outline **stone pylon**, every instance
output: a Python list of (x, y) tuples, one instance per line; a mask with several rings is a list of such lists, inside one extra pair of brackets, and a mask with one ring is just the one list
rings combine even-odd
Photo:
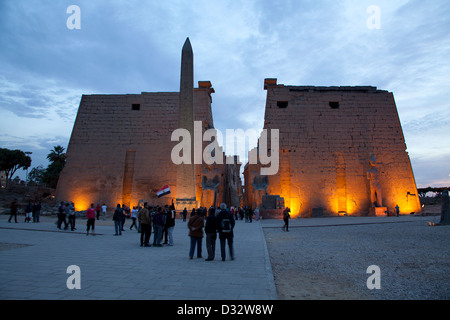
[(177, 168), (177, 187), (176, 196), (178, 207), (187, 207), (188, 209), (197, 206), (196, 200), (195, 177), (194, 150), (194, 77), (193, 52), (189, 38), (187, 38), (182, 50), (180, 87), (179, 102), (179, 128), (185, 129), (189, 131), (191, 140), (190, 158), (191, 158), (190, 164), (180, 164)]

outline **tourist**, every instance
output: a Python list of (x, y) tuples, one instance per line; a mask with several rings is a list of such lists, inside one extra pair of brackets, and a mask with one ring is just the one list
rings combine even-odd
[(162, 212), (162, 208), (158, 207), (156, 212), (153, 217), (154, 229), (155, 233), (154, 238), (154, 246), (158, 247), (162, 247), (161, 241), (162, 237), (162, 233), (164, 226), (165, 222), (165, 218)]
[(219, 213), (217, 217), (218, 230), (219, 234), (222, 261), (226, 261), (226, 242), (228, 243), (230, 255), (231, 260), (234, 260), (234, 256), (233, 239), (234, 236), (233, 231), (235, 225), (235, 221), (233, 217), (227, 209), (226, 203), (222, 203), (220, 206), (221, 211)]
[(139, 230), (136, 223), (138, 210), (136, 206), (135, 205), (131, 211), (131, 218), (133, 221), (131, 227), (130, 225), (130, 229), (131, 231), (134, 225), (137, 231), (138, 230)]
[(25, 212), (26, 216), (25, 217), (25, 222), (30, 222), (32, 217), (33, 205), (32, 207), (31, 201), (29, 201), (26, 207)]
[(205, 224), (206, 242), (206, 246), (208, 254), (207, 260), (206, 258), (205, 261), (210, 261), (214, 260), (215, 256), (215, 248), (217, 236), (217, 231), (218, 227), (217, 222), (217, 218), (215, 215), (215, 211), (213, 207), (211, 207)]
[(186, 222), (187, 212), (187, 208), (184, 208), (183, 212), (182, 213), (183, 218), (183, 222)]
[(282, 231), (287, 231), (288, 233), (289, 229), (288, 231), (290, 215), (289, 213), (290, 211), (289, 207), (286, 207), (284, 211), (283, 212), (283, 219), (285, 224), (284, 225), (282, 229), (284, 230)]
[(395, 212), (397, 217), (399, 217), (399, 210), (400, 212), (399, 208), (400, 209), (398, 205), (398, 203), (395, 208)]
[(8, 222), (10, 223), (13, 216), (14, 216), (15, 223), (17, 223), (17, 218), (18, 204), (18, 200), (16, 199), (14, 199), (10, 206), (10, 216)]
[(95, 232), (95, 219), (96, 213), (94, 208), (94, 204), (92, 203), (90, 207), (91, 208), (88, 208), (86, 212), (87, 224), (87, 232), (86, 234), (88, 237), (91, 226), (92, 228), (93, 235), (95, 235), (94, 230)]
[(165, 242), (167, 245), (167, 242), (169, 246), (173, 246), (174, 245), (173, 236), (173, 232), (175, 224), (175, 217), (176, 211), (169, 208), (168, 212), (166, 214), (166, 220), (165, 227), (167, 231), (168, 239), (167, 238)]
[(68, 226), (67, 222), (66, 221), (66, 216), (65, 209), (66, 205), (62, 200), (58, 209), (58, 217), (57, 228), (60, 229), (63, 222), (64, 222), (64, 230), (67, 230)]
[(122, 213), (123, 211), (122, 220), (122, 231), (125, 231), (124, 227), (125, 225), (126, 220), (128, 217), (128, 207), (124, 204), (122, 204)]
[[(151, 223), (153, 222), (153, 219), (156, 212), (156, 207), (154, 207), (150, 205), (148, 205), (149, 215)], [(155, 234), (155, 230), (154, 223), (151, 229), (151, 231), (152, 229), (154, 234)], [(140, 222), (139, 224), (139, 230), (140, 228)], [(155, 238), (154, 241), (152, 242), (155, 242)]]
[(35, 200), (32, 204), (32, 217), (33, 223), (36, 223), (36, 202)]
[(76, 218), (74, 207), (69, 203), (66, 203), (66, 207), (65, 211), (67, 216), (68, 216), (68, 220), (71, 227), (71, 231), (72, 231), (76, 230), (75, 226), (75, 222)]
[[(203, 234), (204, 220), (201, 214), (198, 210), (195, 215), (190, 218), (188, 222), (189, 234), (191, 240), (190, 243), (190, 247), (189, 258), (192, 259), (195, 251), (195, 247), (197, 246), (197, 257), (202, 259), (202, 242)], [(192, 210), (195, 212), (195, 209)]]
[(107, 207), (105, 203), (104, 202), (102, 206), (102, 210), (103, 220), (107, 219), (106, 218), (107, 210)]
[(115, 225), (115, 236), (120, 235), (122, 235), (122, 230), (123, 212), (123, 208), (122, 210), (120, 203), (119, 205), (118, 203), (113, 216), (113, 220)]
[(159, 207), (160, 206), (156, 206), (153, 208), (151, 207), (149, 208), (151, 220), (153, 228), (154, 237), (153, 238), (153, 246), (156, 246), (156, 230), (155, 217), (158, 211)]
[(40, 201), (35, 201), (33, 208), (33, 222), (39, 223), (40, 221), (40, 214), (42, 206)]
[(170, 213), (170, 209), (169, 211), (168, 205), (165, 205), (164, 211), (163, 213), (164, 219), (163, 234), (164, 240), (163, 244), (168, 244), (168, 230), (167, 223)]
[(255, 214), (255, 220), (258, 221), (259, 221), (260, 215), (259, 209), (260, 208), (256, 207), (254, 212)]
[(96, 210), (96, 216), (97, 220), (99, 220), (101, 209), (100, 205), (98, 202), (97, 204), (95, 212)]
[(140, 223), (141, 234), (140, 237), (140, 246), (148, 247), (152, 246), (149, 244), (151, 233), (151, 220), (148, 208), (147, 203), (144, 203), (144, 207), (140, 209), (138, 215), (138, 219)]

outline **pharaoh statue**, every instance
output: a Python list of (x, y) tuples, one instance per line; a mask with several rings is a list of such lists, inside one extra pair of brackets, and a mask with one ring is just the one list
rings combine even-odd
[(369, 163), (370, 167), (367, 173), (367, 177), (369, 181), (370, 189), (370, 195), (371, 203), (373, 207), (382, 207), (382, 194), (381, 187), (379, 183), (378, 174), (379, 176), (378, 171), (376, 167), (376, 160), (372, 153), (370, 156)]
[(220, 172), (217, 168), (210, 166), (206, 166), (202, 172), (202, 177), (201, 181), (202, 187), (201, 204), (206, 207), (213, 206), (217, 206), (217, 201), (218, 201), (217, 197), (219, 192), (219, 188), (221, 181), (220, 176)]
[(254, 189), (254, 197), (255, 201), (258, 205), (262, 203), (262, 197), (267, 194), (267, 188), (269, 184), (268, 178), (267, 176), (259, 175), (255, 175), (253, 181), (252, 180), (252, 185)]

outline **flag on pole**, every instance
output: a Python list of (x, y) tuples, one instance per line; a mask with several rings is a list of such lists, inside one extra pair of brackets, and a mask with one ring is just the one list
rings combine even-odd
[(158, 189), (157, 194), (158, 198), (159, 198), (171, 193), (170, 190), (169, 186), (167, 185), (165, 186), (159, 190)]

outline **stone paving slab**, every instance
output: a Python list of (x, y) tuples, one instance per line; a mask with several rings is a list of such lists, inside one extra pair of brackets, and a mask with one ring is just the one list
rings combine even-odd
[[(0, 299), (70, 299), (97, 299), (108, 300), (115, 299), (146, 300), (275, 300), (277, 296), (263, 231), (260, 222), (247, 223), (238, 220), (235, 229), (235, 260), (221, 261), (219, 239), (216, 244), (216, 260), (210, 262), (197, 258), (190, 260), (188, 256), (190, 243), (186, 222), (177, 219), (174, 231), (174, 246), (154, 247), (139, 247), (139, 234), (136, 230), (130, 231), (131, 219), (127, 222), (122, 236), (113, 236), (114, 228), (111, 221), (96, 221), (96, 236), (85, 235), (86, 219), (77, 219), (77, 231), (57, 230), (55, 223), (56, 217), (41, 217), (41, 223), (25, 223), (19, 218), (19, 223), (7, 223), (8, 216), (0, 216)], [(76, 264), (80, 269), (81, 289), (68, 289), (66, 283), (71, 274), (67, 272), (67, 267)], [(204, 237), (203, 242), (203, 257), (207, 256)]]

